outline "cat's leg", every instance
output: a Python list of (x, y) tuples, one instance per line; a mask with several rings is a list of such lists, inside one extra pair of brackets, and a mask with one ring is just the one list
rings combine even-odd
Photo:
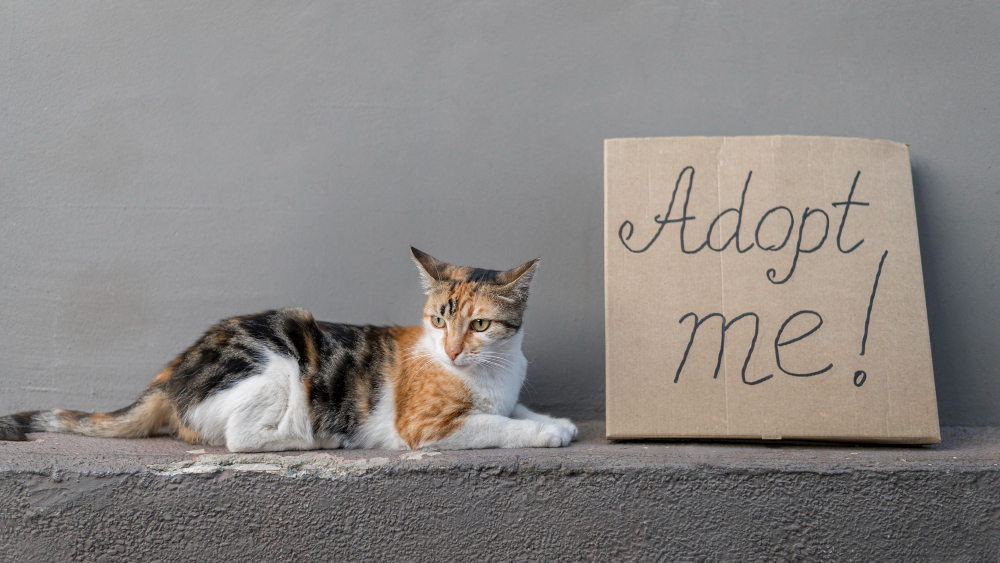
[(238, 408), (233, 411), (227, 424), (226, 443), (228, 450), (236, 452), (302, 450), (316, 448), (305, 391), (299, 376), (300, 372), (298, 364), (292, 359), (272, 354), (254, 390), (248, 393)]
[(569, 445), (571, 437), (564, 429), (556, 425), (530, 420), (517, 420), (498, 415), (474, 414), (469, 416), (463, 426), (445, 438), (420, 446), (429, 449), (460, 449), (505, 448), (560, 447)]
[(295, 419), (298, 415), (281, 394), (272, 389), (267, 392), (268, 405), (257, 404), (257, 408), (240, 409), (230, 417), (226, 431), (226, 448), (233, 452), (260, 452), (315, 449), (317, 447), (309, 429), (302, 428)]
[(318, 446), (313, 435), (305, 391), (299, 376), (299, 365), (292, 359), (270, 354), (261, 373), (247, 378), (233, 386), (217, 393), (196, 406), (188, 415), (187, 422), (212, 444), (222, 443), (232, 452), (251, 452), (313, 449)]
[(544, 414), (533, 412), (522, 404), (519, 403), (515, 405), (510, 417), (514, 419), (535, 421), (546, 424), (552, 424), (560, 427), (568, 435), (570, 440), (576, 439), (578, 432), (578, 428), (567, 418), (555, 418)]

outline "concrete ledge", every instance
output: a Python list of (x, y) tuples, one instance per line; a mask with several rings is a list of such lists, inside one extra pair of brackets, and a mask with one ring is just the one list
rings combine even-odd
[(0, 559), (5, 561), (224, 560), (660, 560), (1000, 561), (1000, 428), (945, 428), (941, 445), (925, 447), (806, 446), (777, 444), (607, 443), (602, 423), (582, 424), (582, 441), (560, 450), (496, 450), (410, 454), (370, 451), (233, 455), (217, 448), (197, 448), (172, 439), (111, 440), (36, 433), (28, 443), (0, 443)]

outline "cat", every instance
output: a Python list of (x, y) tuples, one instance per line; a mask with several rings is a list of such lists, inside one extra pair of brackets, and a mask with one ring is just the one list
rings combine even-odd
[(0, 440), (26, 440), (26, 432), (67, 432), (93, 436), (132, 438), (170, 434), (191, 443), (224, 446), (234, 453), (335, 448), (442, 449), (566, 447), (578, 434), (572, 421), (536, 413), (517, 402), (528, 364), (521, 350), (523, 334), (522, 319), (538, 258), (506, 272), (449, 265), (411, 247), (426, 296), (422, 326), (359, 326), (318, 322), (303, 308), (282, 309), (226, 319), (211, 327), (199, 340), (159, 372), (134, 404), (110, 413), (87, 413), (62, 409), (26, 412), (0, 417)]

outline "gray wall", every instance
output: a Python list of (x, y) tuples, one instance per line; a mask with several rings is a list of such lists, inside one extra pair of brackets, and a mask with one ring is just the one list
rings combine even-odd
[(0, 2), (0, 350), (0, 411), (57, 406), (103, 410), (128, 404), (158, 369), (218, 318), (277, 306), (302, 305), (324, 320), (408, 324), (418, 321), (422, 295), (406, 249), (412, 244), (447, 261), (500, 269), (542, 256), (528, 315), (526, 347), (532, 362), (524, 400), (537, 407), (580, 417), (600, 416), (603, 406), (602, 139), (622, 136), (804, 134), (886, 138), (911, 144), (941, 420), (945, 424), (1000, 425), (1000, 298), (1000, 165), (1000, 4), (992, 0), (961, 2), (520, 2), (246, 2)]

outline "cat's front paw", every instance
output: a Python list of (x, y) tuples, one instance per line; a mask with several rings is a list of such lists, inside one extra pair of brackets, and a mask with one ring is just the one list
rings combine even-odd
[(537, 427), (536, 431), (530, 442), (529, 447), (545, 447), (547, 448), (568, 446), (573, 437), (566, 428), (556, 424), (540, 423), (536, 423)]
[(569, 437), (568, 442), (576, 439), (578, 435), (578, 430), (574, 423), (568, 418), (553, 418), (552, 423), (561, 428)]

